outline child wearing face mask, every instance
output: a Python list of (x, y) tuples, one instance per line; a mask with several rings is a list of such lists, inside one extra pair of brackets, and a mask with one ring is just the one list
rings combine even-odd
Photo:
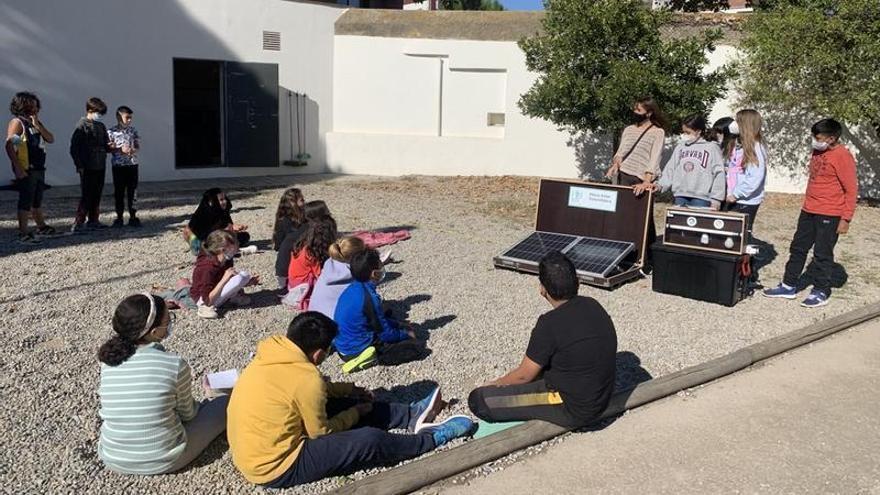
[(210, 319), (218, 318), (217, 310), (227, 302), (237, 306), (244, 306), (250, 304), (250, 299), (243, 292), (243, 288), (259, 284), (259, 277), (246, 271), (238, 271), (233, 266), (233, 259), (238, 250), (238, 244), (234, 235), (227, 230), (217, 230), (209, 234), (196, 261), (192, 276), (192, 285), (190, 289), (190, 296), (197, 305), (197, 313), (199, 317)]
[(123, 226), (123, 216), (125, 209), (125, 200), (127, 200), (130, 227), (140, 227), (141, 223), (136, 214), (136, 191), (138, 183), (138, 171), (139, 161), (136, 153), (140, 150), (140, 142), (138, 133), (132, 124), (133, 116), (133, 110), (126, 106), (119, 106), (116, 112), (117, 125), (108, 130), (108, 137), (113, 147), (113, 152), (111, 160), (114, 189), (115, 209), (117, 217), (112, 226), (117, 228)]
[(650, 187), (655, 191), (673, 191), (675, 206), (700, 207), (710, 207), (717, 211), (725, 198), (725, 177), (723, 160), (720, 149), (715, 141), (706, 139), (707, 132), (705, 118), (700, 115), (692, 115), (685, 118), (682, 123), (682, 135), (679, 142), (662, 172), (659, 184), (641, 185), (635, 186), (636, 193), (640, 193)]
[(855, 158), (839, 141), (843, 126), (834, 119), (822, 119), (811, 127), (813, 150), (809, 166), (809, 178), (804, 201), (790, 249), (790, 258), (786, 264), (783, 280), (777, 287), (766, 289), (763, 293), (766, 297), (793, 299), (797, 297), (797, 287), (809, 250), (813, 249), (814, 260), (817, 270), (813, 288), (808, 296), (800, 305), (810, 308), (821, 307), (828, 303), (831, 293), (831, 278), (834, 261), (834, 248), (839, 236), (847, 233), (856, 207), (858, 192)]
[(115, 335), (102, 345), (98, 353), (101, 364), (99, 389), (101, 426), (97, 455), (109, 469), (123, 474), (154, 475), (178, 471), (194, 461), (208, 445), (225, 430), (228, 395), (198, 403), (193, 399), (191, 369), (184, 359), (165, 350), (161, 343), (172, 334), (173, 316), (160, 297), (145, 293), (128, 296), (116, 308), (112, 322)]
[(334, 341), (335, 348), (344, 362), (342, 372), (349, 373), (364, 369), (376, 363), (377, 353), (381, 353), (385, 346), (416, 338), (413, 329), (405, 328), (383, 311), (381, 299), (375, 287), (385, 278), (385, 270), (379, 254), (375, 249), (366, 249), (353, 255), (350, 262), (350, 268), (353, 280), (340, 296), (334, 312), (334, 320), (339, 324), (339, 332)]
[(100, 202), (105, 179), (107, 153), (113, 150), (108, 140), (107, 130), (101, 120), (108, 110), (106, 105), (100, 98), (92, 97), (87, 100), (86, 107), (86, 115), (79, 122), (71, 137), (70, 146), (70, 153), (80, 178), (81, 188), (81, 198), (78, 206), (72, 231), (80, 230), (85, 223), (85, 228), (96, 229), (107, 228), (99, 221), (100, 209)]
[(734, 121), (729, 124), (728, 131), (737, 138), (730, 141), (724, 152), (728, 161), (727, 172), (727, 195), (725, 205), (725, 210), (748, 214), (747, 228), (750, 238), (757, 212), (764, 199), (768, 154), (762, 138), (762, 118), (756, 110), (745, 109), (737, 112)]

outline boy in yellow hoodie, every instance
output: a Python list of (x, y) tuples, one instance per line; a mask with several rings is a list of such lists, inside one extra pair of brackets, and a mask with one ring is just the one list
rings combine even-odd
[[(409, 404), (374, 402), (372, 392), (348, 383), (331, 383), (324, 380), (318, 368), (329, 353), (338, 328), (334, 321), (318, 312), (304, 312), (293, 319), (285, 336), (273, 336), (259, 342), (255, 359), (245, 368), (232, 393), (227, 412), (227, 436), (235, 465), (250, 482), (272, 488), (284, 488), (373, 467), (393, 464), (425, 453), (456, 438), (469, 435), (474, 429), (475, 423), (467, 416), (454, 416), (441, 423), (430, 423), (444, 405), (438, 386), (422, 400)], [(414, 434), (390, 434), (388, 429), (406, 429)]]

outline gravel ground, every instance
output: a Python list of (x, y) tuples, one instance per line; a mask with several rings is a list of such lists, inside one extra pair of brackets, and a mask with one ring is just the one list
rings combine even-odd
[[(94, 352), (111, 333), (109, 322), (114, 307), (123, 296), (190, 275), (192, 261), (179, 235), (179, 228), (198, 203), (198, 193), (166, 193), (141, 196), (143, 228), (55, 238), (33, 248), (15, 244), (14, 197), (0, 196), (0, 270), (7, 275), (0, 291), (0, 306), (7, 343), (0, 351), (0, 389), (7, 402), (0, 415), (0, 431), (6, 447), (0, 453), (0, 490), (8, 493), (98, 491), (193, 493), (209, 491), (242, 493), (263, 492), (247, 484), (233, 467), (225, 440), (216, 441), (192, 468), (175, 475), (142, 478), (117, 475), (103, 469), (95, 454), (99, 424), (97, 390), (99, 368)], [(493, 269), (491, 258), (526, 234), (533, 218), (535, 179), (410, 177), (398, 179), (338, 177), (302, 185), (307, 199), (326, 199), (342, 230), (404, 226), (412, 229), (413, 238), (393, 247), (395, 262), (380, 292), (426, 336), (431, 353), (422, 360), (391, 368), (376, 367), (354, 376), (357, 383), (379, 389), (381, 398), (406, 401), (423, 396), (435, 381), (444, 387), (444, 397), (461, 399), (448, 412), (465, 413), (467, 391), (519, 363), (535, 319), (549, 308), (537, 294), (537, 277)], [(639, 280), (612, 291), (583, 287), (581, 293), (597, 298), (615, 319), (619, 340), (619, 378), (621, 386), (677, 370), (876, 300), (880, 276), (872, 265), (880, 234), (880, 210), (862, 207), (850, 232), (838, 245), (838, 258), (849, 273), (849, 280), (826, 307), (808, 312), (794, 303), (755, 297), (730, 308), (650, 292), (650, 280)], [(254, 290), (254, 307), (229, 311), (218, 321), (199, 320), (193, 312), (181, 311), (167, 348), (187, 358), (198, 378), (205, 372), (246, 365), (258, 339), (284, 331), (293, 314), (277, 305), (272, 286), (274, 253), (245, 256), (236, 265), (261, 274), (267, 286)], [(797, 196), (771, 196), (758, 216), (756, 233), (781, 253), (761, 272), (763, 279), (773, 284), (781, 275), (800, 200)], [(237, 222), (249, 224), (253, 237), (266, 246), (280, 189), (230, 191)], [(55, 225), (70, 224), (73, 198), (49, 200), (47, 213)], [(318, 493), (347, 481), (339, 478), (293, 489), (288, 493)], [(341, 380), (338, 358), (329, 359), (323, 369), (328, 375)]]

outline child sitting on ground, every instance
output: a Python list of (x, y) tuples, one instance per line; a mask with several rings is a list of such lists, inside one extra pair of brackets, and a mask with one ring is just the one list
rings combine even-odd
[(662, 171), (659, 183), (649, 184), (645, 183), (634, 186), (635, 194), (640, 194), (650, 187), (655, 191), (672, 191), (675, 206), (700, 207), (710, 207), (714, 210), (718, 210), (726, 198), (726, 184), (723, 159), (720, 148), (713, 139), (709, 141), (706, 136), (706, 120), (700, 115), (691, 115), (682, 121), (682, 141), (675, 148), (672, 155)]
[(276, 269), (280, 261), (283, 265), (283, 271), (276, 275), (279, 288), (286, 290), (287, 286), (287, 267), (289, 266), (290, 254), (293, 245), (299, 238), (305, 230), (305, 223), (304, 208), (305, 200), (299, 188), (289, 188), (282, 194), (276, 213), (272, 241), (273, 249), (278, 252), (276, 259)]
[(98, 354), (101, 365), (99, 394), (101, 405), (99, 413), (102, 420), (97, 454), (107, 467), (116, 472), (139, 475), (152, 475), (178, 471), (194, 461), (226, 427), (226, 410), (229, 397), (223, 396), (198, 403), (193, 400), (190, 366), (180, 357), (166, 351), (160, 342), (172, 334), (172, 315), (161, 298), (148, 294), (138, 294), (127, 297), (117, 307), (111, 323), (116, 334), (100, 347)]
[(230, 213), (232, 204), (223, 191), (218, 188), (211, 188), (204, 193), (199, 205), (184, 230), (184, 236), (189, 245), (191, 251), (194, 256), (198, 256), (201, 245), (206, 239), (208, 235), (217, 230), (227, 230), (235, 235), (238, 245), (242, 247), (247, 245), (250, 239), (247, 225), (233, 223)]
[(524, 421), (537, 419), (572, 428), (586, 426), (596, 421), (607, 407), (615, 386), (617, 339), (613, 321), (598, 301), (593, 298), (578, 296), (579, 281), (573, 263), (558, 250), (544, 255), (539, 264), (540, 295), (552, 306), (552, 310), (540, 316), (531, 334), (526, 351), (518, 367), (501, 377), (472, 391), (469, 396), (468, 404), (472, 412), (482, 420), (490, 422)]
[(136, 191), (138, 183), (138, 170), (139, 162), (136, 154), (140, 149), (139, 137), (136, 129), (131, 125), (133, 117), (133, 111), (128, 106), (119, 106), (116, 112), (117, 125), (109, 129), (108, 135), (112, 150), (111, 164), (114, 188), (115, 208), (117, 217), (112, 226), (117, 228), (124, 226), (123, 217), (127, 200), (130, 227), (140, 227), (141, 223), (136, 216)]
[(352, 256), (366, 249), (364, 241), (356, 237), (345, 237), (333, 243), (329, 249), (329, 258), (325, 261), (314, 288), (310, 302), (310, 310), (317, 311), (333, 319), (339, 298), (352, 281), (352, 277), (349, 264)]
[(385, 278), (385, 270), (378, 251), (371, 249), (367, 249), (352, 256), (350, 267), (353, 280), (340, 296), (334, 314), (334, 319), (339, 325), (339, 334), (334, 341), (334, 345), (344, 363), (342, 369), (346, 373), (362, 370), (376, 363), (377, 353), (383, 352), (385, 346), (416, 338), (413, 329), (401, 328), (400, 324), (383, 312), (381, 299), (376, 290), (376, 285)]
[(278, 252), (275, 265), (276, 277), (280, 289), (286, 292), (288, 288), (288, 274), (290, 267), (290, 263), (292, 252), (297, 244), (305, 234), (308, 229), (308, 225), (317, 221), (326, 221), (336, 228), (336, 223), (329, 211), (324, 201), (316, 200), (305, 203), (303, 207), (303, 215), (304, 221), (296, 228), (288, 232), (283, 238), (277, 248)]
[[(453, 416), (440, 423), (431, 423), (444, 405), (437, 386), (422, 400), (408, 404), (375, 402), (372, 392), (349, 383), (333, 383), (325, 381), (318, 368), (330, 352), (331, 343), (337, 332), (337, 325), (325, 315), (310, 311), (294, 317), (285, 335), (272, 336), (260, 342), (254, 359), (244, 370), (232, 393), (228, 409), (228, 440), (234, 464), (247, 480), (267, 488), (284, 488), (312, 482), (332, 476), (341, 476), (363, 469), (393, 464), (424, 454), (456, 438), (468, 435), (474, 430), (474, 422), (466, 416)], [(391, 434), (388, 429), (404, 429), (412, 434)]]
[(214, 319), (218, 318), (217, 310), (228, 301), (237, 306), (244, 306), (250, 303), (250, 298), (244, 295), (243, 288), (259, 284), (259, 276), (252, 276), (249, 272), (236, 270), (233, 266), (233, 259), (238, 250), (238, 245), (233, 234), (226, 230), (216, 230), (208, 236), (196, 261), (192, 276), (192, 285), (190, 291), (192, 300), (196, 302), (198, 316), (209, 319)]
[(807, 253), (812, 247), (817, 273), (811, 293), (800, 305), (810, 308), (821, 307), (828, 303), (831, 293), (831, 280), (834, 263), (834, 248), (839, 236), (847, 233), (855, 211), (858, 193), (858, 185), (855, 160), (847, 148), (838, 142), (843, 128), (835, 119), (824, 119), (811, 126), (813, 151), (809, 167), (809, 179), (802, 209), (798, 221), (796, 231), (790, 245), (790, 258), (786, 264), (783, 280), (777, 287), (766, 289), (763, 293), (766, 297), (793, 299), (797, 297), (797, 285), (806, 261)]
[(310, 221), (305, 234), (294, 246), (288, 272), (288, 293), (281, 302), (285, 305), (301, 311), (308, 310), (313, 289), (317, 280), (321, 273), (322, 266), (328, 257), (329, 247), (337, 240), (337, 234), (335, 221), (321, 220)]

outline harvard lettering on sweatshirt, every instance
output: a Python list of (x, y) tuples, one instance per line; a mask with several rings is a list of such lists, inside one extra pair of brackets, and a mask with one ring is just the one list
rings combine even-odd
[(690, 144), (682, 143), (678, 144), (662, 172), (659, 184), (662, 191), (672, 190), (673, 196), (700, 199), (708, 201), (712, 200), (720, 202), (725, 199), (726, 185), (723, 159), (719, 146), (713, 142), (708, 142), (701, 138)]

